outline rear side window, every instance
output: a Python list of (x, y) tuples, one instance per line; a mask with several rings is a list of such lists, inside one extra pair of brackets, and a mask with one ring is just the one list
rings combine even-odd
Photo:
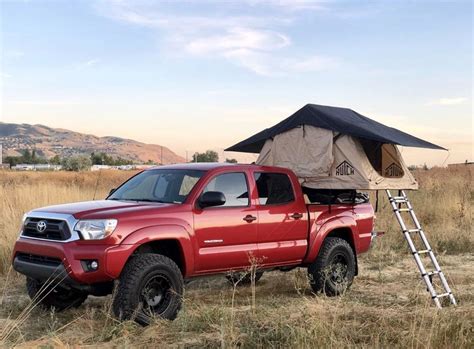
[(249, 201), (248, 188), (245, 173), (227, 173), (225, 174), (219, 175), (212, 179), (204, 189), (203, 193), (210, 191), (216, 191), (221, 192), (225, 195), (226, 200), (225, 204), (218, 207), (228, 207), (249, 206)]
[(282, 204), (291, 202), (295, 199), (293, 190), (290, 179), (286, 174), (276, 173), (255, 173), (254, 175), (257, 187), (260, 205), (267, 205)]

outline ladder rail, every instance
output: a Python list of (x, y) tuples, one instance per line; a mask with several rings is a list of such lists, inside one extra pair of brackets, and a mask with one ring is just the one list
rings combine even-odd
[[(439, 298), (448, 296), (452, 304), (456, 306), (456, 301), (442, 270), (424, 232), (412, 206), (404, 190), (399, 190), (398, 196), (392, 196), (390, 190), (386, 190), (392, 209), (405, 237), (420, 273), (435, 304), (438, 308), (442, 308)], [(427, 272), (419, 253), (427, 253), (429, 256), (435, 270), (431, 272)], [(445, 292), (441, 294), (437, 293), (432, 282), (431, 277), (434, 275), (438, 275)], [(425, 250), (417, 250), (412, 238), (411, 233), (418, 233), (425, 248)], [(417, 229), (408, 229), (400, 212), (408, 212), (416, 228)], [(406, 208), (401, 208), (402, 204), (406, 204)]]

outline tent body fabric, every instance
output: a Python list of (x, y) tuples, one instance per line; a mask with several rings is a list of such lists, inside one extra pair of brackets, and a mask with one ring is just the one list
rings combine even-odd
[(371, 141), (413, 147), (417, 147), (435, 149), (445, 149), (439, 146), (410, 135), (397, 129), (386, 126), (362, 115), (350, 109), (337, 107), (325, 106), (312, 104), (308, 104), (286, 119), (270, 128), (264, 130), (224, 150), (231, 151), (254, 153), (259, 153), (268, 139), (299, 126), (308, 125)]
[(374, 142), (369, 150), (377, 149), (377, 151), (366, 152), (360, 139), (346, 134), (342, 135), (327, 129), (304, 125), (276, 135), (271, 139), (266, 139), (256, 163), (260, 165), (285, 167), (294, 171), (303, 186), (315, 189), (353, 189), (368, 190), (391, 189), (417, 189), (418, 185), (415, 179), (408, 169), (395, 145), (378, 142)]

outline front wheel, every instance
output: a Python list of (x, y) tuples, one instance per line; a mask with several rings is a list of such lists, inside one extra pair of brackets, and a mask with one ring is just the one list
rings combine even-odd
[(154, 254), (142, 254), (134, 257), (128, 262), (122, 272), (113, 302), (113, 309), (114, 313), (119, 319), (124, 320), (132, 319), (142, 325), (149, 325), (155, 317), (172, 320), (175, 319), (181, 307), (184, 284), (182, 275), (180, 270), (174, 261), (169, 258), (162, 255)]
[(50, 283), (46, 284), (40, 282), (34, 279), (27, 277), (26, 282), (26, 288), (29, 296), (33, 303), (37, 303), (46, 308), (53, 308), (57, 311), (61, 311), (69, 308), (78, 307), (87, 299), (88, 295), (85, 293), (70, 288), (66, 288), (60, 285), (54, 285)]
[(355, 270), (356, 264), (354, 252), (348, 242), (340, 238), (334, 237), (329, 237), (324, 240), (323, 244), (316, 260), (309, 266), (308, 271), (312, 288), (315, 293), (323, 292), (329, 296), (336, 296), (342, 294), (349, 288), (353, 281), (355, 274)]

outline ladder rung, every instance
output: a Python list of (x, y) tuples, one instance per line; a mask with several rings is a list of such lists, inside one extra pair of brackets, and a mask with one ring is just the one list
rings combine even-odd
[(446, 292), (448, 293), (439, 294), (433, 297), (434, 298), (438, 298), (445, 297), (451, 295), (451, 294), (450, 292)]
[(421, 229), (407, 229), (409, 230), (405, 230), (404, 232), (413, 233), (417, 233), (421, 231)]
[(423, 254), (428, 253), (432, 251), (431, 249), (426, 249), (428, 250), (421, 250), (413, 252), (413, 254), (417, 253), (419, 254)]
[(395, 209), (395, 211), (404, 212), (408, 212), (412, 210), (413, 209), (407, 208), (399, 208)]
[(389, 199), (394, 200), (400, 200), (407, 201), (407, 198), (403, 196), (394, 196)]
[(430, 276), (435, 275), (441, 273), (440, 269), (439, 271), (436, 271), (428, 272), (422, 276), (426, 275)]

